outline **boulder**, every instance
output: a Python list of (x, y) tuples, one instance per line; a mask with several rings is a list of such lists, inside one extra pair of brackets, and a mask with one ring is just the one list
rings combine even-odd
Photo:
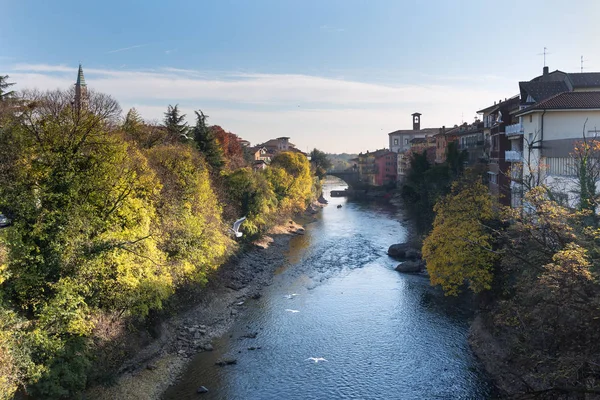
[(405, 251), (404, 259), (405, 258), (409, 260), (420, 260), (422, 256), (421, 252), (419, 250), (412, 248), (410, 248)]
[(204, 386), (200, 386), (197, 390), (197, 392), (198, 394), (207, 393), (209, 390)]
[(402, 263), (398, 265), (395, 269), (396, 271), (406, 273), (418, 273), (422, 271), (425, 267), (425, 263), (423, 261), (419, 260), (410, 260)]
[(387, 254), (392, 257), (398, 260), (417, 260), (421, 258), (421, 252), (417, 249), (407, 243), (401, 243), (399, 244), (394, 244), (389, 247)]
[(208, 344), (203, 345), (203, 350), (206, 351), (213, 351), (214, 349), (213, 345), (210, 343), (206, 343)]

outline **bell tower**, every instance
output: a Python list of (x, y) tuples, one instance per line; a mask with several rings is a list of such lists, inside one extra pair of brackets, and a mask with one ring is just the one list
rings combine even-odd
[(417, 112), (412, 114), (413, 124), (413, 130), (417, 131), (420, 130), (420, 120), (421, 114)]

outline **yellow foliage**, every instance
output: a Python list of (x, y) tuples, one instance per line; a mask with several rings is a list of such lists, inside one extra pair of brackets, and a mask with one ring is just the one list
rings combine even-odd
[(467, 281), (471, 290), (476, 293), (490, 288), (493, 276), (492, 268), (497, 257), (491, 250), (492, 244), (492, 236), (481, 223), (495, 217), (492, 200), (486, 188), (480, 181), (462, 186), (458, 183), (453, 184), (452, 191), (448, 196), (439, 200), (434, 208), (436, 215), (432, 230), (423, 243), (423, 256), (426, 261), (430, 279), (432, 285), (441, 285), (447, 295), (457, 295), (461, 290), (461, 286)]

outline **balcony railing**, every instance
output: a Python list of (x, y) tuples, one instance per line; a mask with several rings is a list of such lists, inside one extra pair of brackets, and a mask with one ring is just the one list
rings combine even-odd
[(509, 162), (521, 162), (523, 159), (522, 154), (520, 151), (516, 151), (512, 150), (510, 151), (505, 151), (505, 160)]
[(516, 123), (518, 124), (509, 125), (505, 127), (505, 134), (508, 135), (514, 135), (523, 134), (523, 128), (521, 124), (520, 123)]

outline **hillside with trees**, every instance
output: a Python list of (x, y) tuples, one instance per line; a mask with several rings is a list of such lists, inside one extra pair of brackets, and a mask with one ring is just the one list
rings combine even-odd
[[(123, 119), (120, 105), (108, 95), (90, 91), (85, 108), (73, 104), (74, 90), (61, 91), (12, 93), (7, 90), (9, 83), (2, 76), (0, 127), (0, 212), (10, 219), (11, 225), (0, 230), (0, 398), (9, 400), (18, 389), (40, 399), (76, 398), (87, 387), (100, 350), (100, 329), (117, 322), (137, 326), (162, 307), (185, 285), (202, 285), (231, 256), (279, 222), (306, 208), (320, 193), (320, 182), (306, 157), (300, 153), (281, 153), (274, 158), (271, 167), (257, 171), (245, 162), (238, 136), (218, 126), (209, 126), (203, 111), (196, 111), (196, 124), (189, 128), (177, 106), (168, 106), (163, 125), (147, 123), (135, 109), (128, 110)], [(241, 228), (244, 235), (238, 242), (228, 234), (228, 225), (242, 215), (248, 218)]]

